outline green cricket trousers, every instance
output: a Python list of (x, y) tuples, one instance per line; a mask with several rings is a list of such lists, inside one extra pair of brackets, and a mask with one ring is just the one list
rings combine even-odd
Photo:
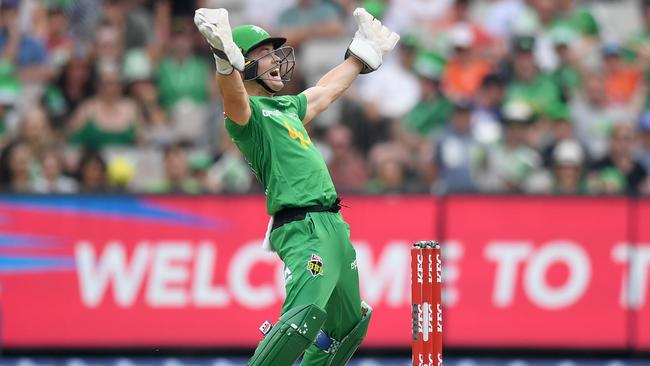
[[(326, 311), (327, 317), (322, 329), (329, 337), (340, 340), (352, 330), (362, 317), (356, 254), (350, 239), (350, 228), (339, 212), (307, 212), (302, 220), (290, 221), (272, 230), (270, 238), (271, 244), (285, 265), (285, 277), (286, 299), (283, 305), (282, 314), (298, 305), (315, 304)], [(302, 365), (315, 366), (325, 364), (328, 355), (312, 344), (304, 353)]]

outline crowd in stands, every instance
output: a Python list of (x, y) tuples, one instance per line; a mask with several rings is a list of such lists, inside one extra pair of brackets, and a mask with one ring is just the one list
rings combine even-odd
[(197, 7), (226, 7), (233, 26), (251, 22), (287, 39), (296, 52), (297, 70), (282, 94), (300, 93), (341, 60), (356, 28), (351, 15), (354, 8), (362, 6), (402, 36), (399, 45), (377, 72), (360, 76), (348, 93), (306, 127), (325, 160), (339, 193), (445, 193), (465, 192), (545, 194), (650, 194), (650, 0), (237, 0), (0, 0), (0, 191), (15, 193), (243, 193), (264, 191), (224, 130), (222, 105), (215, 82), (212, 54), (191, 20)]

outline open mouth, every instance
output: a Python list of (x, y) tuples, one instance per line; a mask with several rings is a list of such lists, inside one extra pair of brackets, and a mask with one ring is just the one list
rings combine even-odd
[(280, 80), (280, 76), (279, 69), (278, 70), (277, 68), (270, 71), (269, 74), (273, 79), (277, 79)]

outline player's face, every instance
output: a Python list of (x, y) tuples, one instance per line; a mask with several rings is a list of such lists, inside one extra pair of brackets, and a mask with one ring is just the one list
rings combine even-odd
[(249, 57), (258, 61), (258, 77), (263, 80), (264, 80), (268, 87), (275, 91), (278, 91), (282, 89), (284, 85), (280, 71), (280, 58), (277, 54), (273, 52), (275, 50), (271, 44), (261, 46), (251, 51)]

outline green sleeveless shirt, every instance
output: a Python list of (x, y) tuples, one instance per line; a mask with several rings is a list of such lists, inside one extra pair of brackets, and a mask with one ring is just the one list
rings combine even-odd
[(306, 114), (307, 102), (304, 93), (296, 96), (280, 96), (272, 98), (253, 96), (249, 97), (251, 116), (248, 124), (242, 127), (226, 117), (225, 126), (230, 136), (248, 162), (265, 189), (267, 201), (267, 211), (271, 216), (281, 209), (289, 207), (303, 207), (315, 205), (329, 206), (336, 200), (336, 192), (324, 160), (313, 144), (304, 127), (302, 121)]

